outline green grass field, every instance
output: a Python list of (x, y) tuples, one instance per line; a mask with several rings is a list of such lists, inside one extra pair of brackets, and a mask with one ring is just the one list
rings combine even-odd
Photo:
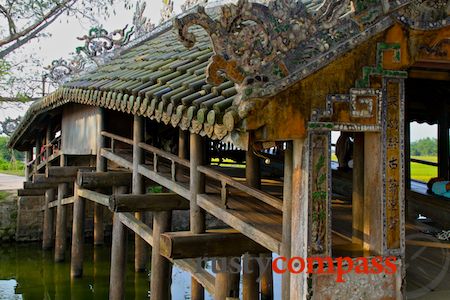
[[(438, 171), (437, 167), (431, 166), (426, 165), (412, 162), (411, 165), (411, 177), (412, 179), (424, 182), (428, 182), (430, 178), (437, 177)], [(432, 162), (437, 162), (437, 157), (435, 156), (414, 156), (411, 158)]]

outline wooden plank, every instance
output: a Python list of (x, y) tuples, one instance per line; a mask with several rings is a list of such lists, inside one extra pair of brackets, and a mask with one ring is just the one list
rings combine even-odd
[(110, 195), (109, 206), (110, 210), (116, 212), (139, 212), (148, 211), (157, 212), (161, 211), (182, 210), (189, 210), (189, 202), (183, 197), (175, 193), (153, 193), (155, 194), (127, 195)]
[(79, 196), (94, 202), (100, 204), (104, 206), (108, 206), (109, 204), (109, 196), (96, 192), (89, 190), (84, 189), (80, 189), (79, 188), (78, 193)]
[(93, 189), (110, 187), (115, 186), (130, 186), (132, 181), (132, 172), (78, 172), (77, 180), (77, 184), (83, 189)]
[(176, 193), (189, 200), (191, 195), (190, 196), (190, 191), (184, 187), (180, 184), (172, 181), (173, 180), (168, 179), (161, 175), (148, 168), (147, 166), (143, 165), (139, 165), (138, 168), (139, 173), (157, 183), (163, 186)]
[(61, 167), (53, 166), (48, 166), (50, 167), (46, 168), (46, 172), (45, 174), (47, 178), (50, 177), (76, 177), (79, 170), (86, 171), (93, 171), (95, 168), (87, 166), (59, 166)]
[[(231, 257), (240, 256), (245, 253), (258, 253), (269, 252), (268, 250), (256, 242), (233, 229), (227, 229), (223, 230), (211, 230), (204, 233), (197, 234), (189, 232), (167, 232), (160, 235), (160, 247), (161, 255), (173, 259), (179, 259), (203, 257)], [(224, 247), (224, 245), (232, 245), (232, 247)]]
[(52, 184), (53, 183), (57, 184), (62, 183), (72, 183), (76, 180), (76, 176), (70, 177), (46, 177), (45, 174), (33, 174), (32, 178), (32, 182), (37, 184), (44, 183)]
[(283, 205), (282, 200), (260, 190), (250, 187), (235, 180), (231, 177), (224, 174), (216, 171), (208, 167), (203, 166), (199, 166), (198, 171), (212, 178), (225, 182), (229, 185), (254, 197), (265, 203), (270, 205), (275, 208), (279, 209), (281, 212)]
[(28, 181), (24, 182), (23, 181), (23, 185), (24, 189), (53, 189), (58, 187), (58, 183), (45, 183), (47, 182), (36, 183)]
[(446, 242), (448, 243), (442, 242), (443, 243), (426, 241), (412, 240), (406, 240), (406, 245), (410, 245), (427, 247), (432, 248), (446, 249), (450, 249), (450, 243)]
[(276, 239), (268, 234), (264, 230), (257, 227), (236, 216), (233, 212), (233, 210), (226, 210), (221, 206), (209, 195), (203, 194), (197, 196), (197, 200), (198, 204), (209, 213), (226, 223), (248, 237), (256, 241), (269, 250), (276, 253), (280, 253), (281, 245), (281, 241)]
[(112, 152), (105, 149), (101, 149), (101, 155), (107, 159), (113, 162), (122, 167), (132, 170), (133, 166), (132, 162), (113, 153)]
[[(64, 205), (66, 205), (74, 203), (74, 196), (70, 196), (72, 197), (68, 197), (61, 200), (61, 204)], [(53, 201), (49, 203), (49, 208), (51, 208), (56, 207), (58, 203), (57, 202), (59, 201)]]

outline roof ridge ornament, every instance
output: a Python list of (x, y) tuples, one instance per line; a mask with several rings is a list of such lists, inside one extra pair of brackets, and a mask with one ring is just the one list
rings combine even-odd
[(169, 20), (174, 17), (174, 5), (173, 0), (163, 0), (163, 6), (161, 10), (161, 18), (160, 23), (163, 23)]
[[(240, 0), (235, 4), (228, 4), (221, 7), (221, 12), (218, 19), (211, 18), (206, 12), (204, 7), (198, 6), (193, 12), (174, 20), (174, 26), (178, 31), (180, 39), (185, 46), (189, 48), (193, 47), (196, 41), (195, 36), (188, 30), (196, 24), (202, 27), (208, 32), (213, 46), (214, 54), (207, 69), (207, 76), (209, 81), (215, 84), (220, 84), (226, 76), (240, 87), (245, 87), (245, 96), (249, 97), (255, 95), (253, 87), (278, 80), (289, 75), (291, 70), (286, 59), (287, 55), (301, 44), (307, 44), (318, 32), (329, 31), (339, 23), (343, 22), (351, 13), (351, 0), (324, 0), (317, 10), (310, 12), (302, 1), (278, 0), (269, 1), (267, 5), (246, 0)], [(327, 42), (319, 39), (314, 39), (315, 43), (312, 47), (320, 52), (325, 52), (330, 46)]]

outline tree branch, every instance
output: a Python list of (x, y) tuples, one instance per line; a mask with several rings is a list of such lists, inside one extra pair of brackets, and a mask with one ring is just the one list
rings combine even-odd
[[(41, 18), (33, 24), (24, 29), (19, 32), (8, 37), (4, 39), (0, 40), (0, 47), (8, 44), (30, 34), (32, 32), (36, 32), (36, 29), (40, 28), (43, 23), (45, 23), (56, 15), (60, 16), (59, 15), (75, 3), (78, 0), (64, 0), (63, 2), (57, 5)], [(47, 26), (43, 27), (44, 28)]]

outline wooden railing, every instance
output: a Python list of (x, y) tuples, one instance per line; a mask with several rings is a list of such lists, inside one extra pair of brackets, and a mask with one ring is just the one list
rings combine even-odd
[(142, 148), (144, 150), (153, 154), (153, 166), (154, 172), (158, 172), (159, 157), (163, 158), (170, 161), (171, 167), (171, 177), (172, 181), (176, 181), (177, 169), (176, 164), (178, 164), (187, 168), (190, 168), (190, 164), (189, 160), (183, 159), (175, 155), (150, 145), (143, 143), (139, 143), (138, 146)]
[(133, 145), (133, 140), (128, 138), (127, 138), (114, 134), (104, 131), (102, 131), (101, 134), (103, 136), (110, 139), (111, 141), (111, 152), (113, 152), (114, 154), (115, 148), (115, 141), (118, 141), (129, 145)]
[(198, 171), (207, 176), (216, 180), (220, 181), (221, 185), (221, 198), (223, 203), (226, 208), (227, 206), (228, 191), (227, 186), (233, 187), (279, 210), (282, 210), (282, 200), (267, 193), (254, 188), (252, 188), (235, 180), (231, 177), (220, 172), (214, 170), (208, 167), (203, 166), (199, 166), (197, 169)]

